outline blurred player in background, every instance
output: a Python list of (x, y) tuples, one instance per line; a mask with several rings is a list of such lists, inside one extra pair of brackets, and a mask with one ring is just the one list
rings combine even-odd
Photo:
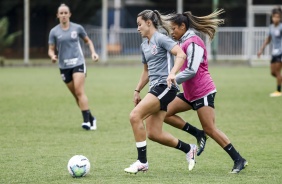
[[(82, 52), (81, 46), (79, 41), (80, 37), (88, 45), (91, 52), (91, 56), (93, 61), (98, 61), (99, 57), (95, 51), (94, 46), (92, 42), (87, 35), (84, 29), (81, 25), (70, 22), (70, 18), (71, 14), (69, 7), (65, 4), (61, 4), (58, 9), (57, 13), (57, 17), (60, 23), (51, 30), (49, 36), (49, 47), (48, 54), (51, 59), (53, 63), (58, 62), (62, 79), (66, 84), (68, 88), (73, 95), (79, 107), (82, 112), (83, 120), (82, 127), (86, 130), (96, 130), (97, 126), (96, 123), (96, 119), (91, 113), (89, 109), (88, 103), (88, 99), (86, 95), (84, 90), (84, 86), (86, 74), (86, 68), (84, 56)], [(58, 56), (56, 55), (56, 51), (58, 52)]]
[[(178, 149), (186, 154), (186, 158), (188, 162), (188, 169), (192, 170), (195, 164), (195, 159), (197, 146), (193, 144), (187, 144), (169, 134), (169, 133), (162, 130), (163, 123), (166, 113), (168, 104), (174, 99), (178, 91), (178, 88), (175, 84), (175, 76), (183, 64), (186, 57), (185, 53), (181, 49), (171, 38), (157, 31), (159, 27), (169, 30), (167, 23), (162, 20), (162, 16), (157, 10), (145, 10), (138, 14), (137, 19), (138, 31), (145, 40), (141, 45), (142, 55), (143, 71), (134, 93), (133, 100), (135, 107), (130, 114), (130, 121), (135, 138), (138, 155), (137, 160), (129, 167), (124, 169), (125, 172), (130, 173), (136, 173), (140, 171), (147, 171), (149, 166), (147, 159), (147, 150), (146, 137), (153, 141), (157, 142), (163, 145)], [(143, 99), (140, 98), (140, 92), (149, 81), (150, 90)], [(175, 60), (173, 63), (173, 55), (176, 55)], [(146, 125), (145, 127), (143, 121), (145, 121)]]
[(214, 100), (217, 91), (214, 83), (208, 70), (208, 64), (206, 47), (202, 39), (195, 34), (194, 30), (198, 31), (209, 36), (212, 41), (217, 28), (220, 24), (224, 23), (224, 19), (219, 19), (216, 17), (225, 11), (220, 10), (203, 17), (196, 17), (190, 12), (186, 12), (182, 14), (169, 14), (167, 20), (171, 20), (172, 35), (174, 39), (178, 41), (183, 51), (186, 53), (187, 57), (181, 69), (181, 72), (176, 75), (176, 80), (177, 84), (182, 84), (184, 92), (178, 94), (176, 98), (168, 105), (168, 110), (165, 122), (175, 127), (186, 131), (197, 138), (199, 146), (198, 156), (203, 151), (206, 140), (205, 134), (200, 130), (186, 122), (180, 117), (174, 114), (181, 112), (184, 112), (192, 109), (197, 111), (198, 116), (205, 133), (213, 139), (227, 152), (234, 162), (234, 165), (230, 173), (239, 173), (248, 163), (236, 150), (225, 134), (218, 129), (215, 124)]
[(270, 94), (270, 97), (277, 97), (282, 95), (281, 91), (282, 75), (281, 77), (282, 59), (282, 29), (281, 16), (282, 12), (281, 8), (274, 8), (272, 11), (272, 23), (269, 27), (269, 35), (268, 35), (259, 51), (258, 50), (257, 56), (260, 57), (264, 50), (267, 45), (272, 41), (272, 56), (270, 68), (271, 70), (271, 75), (276, 78), (276, 81), (277, 87), (276, 91)]

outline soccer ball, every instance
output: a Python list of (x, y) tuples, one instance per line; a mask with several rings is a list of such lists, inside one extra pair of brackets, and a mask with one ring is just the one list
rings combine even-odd
[(85, 156), (81, 155), (74, 155), (69, 161), (67, 167), (69, 172), (72, 177), (82, 177), (88, 174), (90, 170), (90, 163), (88, 159)]

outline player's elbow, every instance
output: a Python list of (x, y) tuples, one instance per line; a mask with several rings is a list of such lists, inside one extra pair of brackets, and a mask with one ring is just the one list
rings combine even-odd
[(177, 54), (176, 57), (184, 59), (182, 60), (184, 61), (185, 60), (187, 56), (184, 52), (181, 52)]
[(192, 68), (186, 68), (184, 72), (184, 78), (186, 78), (186, 80), (193, 78), (196, 74), (196, 71)]
[(182, 72), (182, 75), (177, 76), (176, 79), (177, 84), (180, 84), (192, 78), (196, 75), (196, 72), (193, 70), (184, 70), (186, 71)]
[(194, 70), (193, 70), (190, 75), (191, 77), (189, 78), (191, 78), (195, 77), (196, 73)]
[(92, 43), (91, 39), (87, 38), (85, 40), (84, 38), (84, 43), (88, 45), (92, 44)]

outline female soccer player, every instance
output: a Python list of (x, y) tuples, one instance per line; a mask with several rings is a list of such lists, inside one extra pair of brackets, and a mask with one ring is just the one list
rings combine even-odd
[(165, 119), (165, 122), (173, 126), (184, 130), (187, 127), (191, 128), (190, 133), (196, 137), (200, 130), (190, 125), (178, 116), (175, 113), (187, 111), (192, 109), (196, 111), (204, 131), (209, 136), (217, 142), (230, 156), (234, 162), (234, 166), (231, 173), (239, 173), (248, 163), (236, 150), (227, 137), (227, 136), (216, 127), (215, 122), (214, 101), (216, 92), (216, 88), (208, 70), (208, 66), (207, 53), (205, 45), (201, 38), (196, 35), (192, 28), (202, 33), (207, 34), (212, 41), (217, 27), (224, 22), (224, 20), (215, 18), (225, 11), (219, 10), (209, 15), (202, 17), (193, 16), (191, 12), (186, 12), (182, 14), (169, 14), (167, 20), (171, 20), (172, 35), (174, 39), (178, 41), (183, 51), (186, 53), (187, 57), (181, 69), (181, 72), (176, 75), (176, 80), (177, 84), (182, 84), (184, 93), (179, 93), (175, 99), (169, 104), (167, 115)]
[(276, 78), (277, 90), (269, 95), (271, 96), (269, 97), (277, 97), (282, 95), (281, 91), (282, 75), (281, 77), (282, 59), (282, 29), (281, 16), (281, 12), (282, 12), (280, 8), (276, 8), (272, 10), (272, 23), (269, 27), (269, 34), (267, 38), (265, 40), (262, 46), (257, 54), (258, 57), (260, 57), (264, 50), (267, 45), (272, 41), (272, 56), (270, 68), (271, 70), (271, 75)]
[[(54, 64), (58, 59), (58, 63), (62, 79), (66, 84), (68, 88), (73, 95), (79, 107), (82, 112), (83, 118), (82, 128), (89, 130), (96, 130), (96, 119), (91, 113), (89, 109), (88, 103), (88, 99), (86, 95), (84, 90), (84, 86), (86, 74), (86, 69), (84, 56), (81, 49), (79, 38), (83, 39), (85, 43), (89, 46), (91, 52), (92, 60), (94, 61), (98, 61), (99, 57), (95, 51), (94, 46), (92, 42), (87, 35), (84, 29), (81, 25), (70, 22), (70, 18), (71, 14), (68, 6), (64, 4), (61, 4), (58, 9), (57, 13), (57, 17), (60, 23), (51, 30), (49, 36), (49, 47), (48, 54)], [(58, 52), (58, 58), (55, 52), (55, 47)]]
[[(158, 31), (158, 28), (161, 27), (168, 31), (168, 25), (162, 20), (162, 16), (157, 10), (143, 10), (137, 17), (138, 32), (145, 38), (144, 42), (141, 44), (143, 69), (140, 79), (134, 92), (133, 100), (135, 107), (130, 114), (130, 121), (134, 134), (138, 155), (137, 161), (133, 163), (130, 167), (124, 169), (125, 172), (130, 173), (135, 173), (148, 170), (148, 163), (146, 153), (146, 134), (151, 140), (167, 146), (182, 150), (186, 155), (189, 170), (192, 170), (195, 164), (196, 149), (197, 149), (196, 145), (187, 144), (167, 133), (162, 130), (163, 121), (166, 115), (167, 106), (176, 96), (178, 88), (175, 84), (175, 76), (182, 65), (186, 57), (185, 53), (181, 49), (172, 39)], [(140, 98), (140, 92), (149, 81), (150, 90), (143, 99)], [(173, 55), (177, 56), (176, 57), (174, 64), (173, 65)], [(146, 130), (143, 123), (144, 119), (146, 124)]]

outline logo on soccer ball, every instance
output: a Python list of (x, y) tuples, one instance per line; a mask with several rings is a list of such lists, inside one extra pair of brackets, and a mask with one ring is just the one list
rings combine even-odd
[(71, 38), (73, 38), (73, 39), (77, 38), (77, 32), (76, 31), (72, 31), (71, 34)]

